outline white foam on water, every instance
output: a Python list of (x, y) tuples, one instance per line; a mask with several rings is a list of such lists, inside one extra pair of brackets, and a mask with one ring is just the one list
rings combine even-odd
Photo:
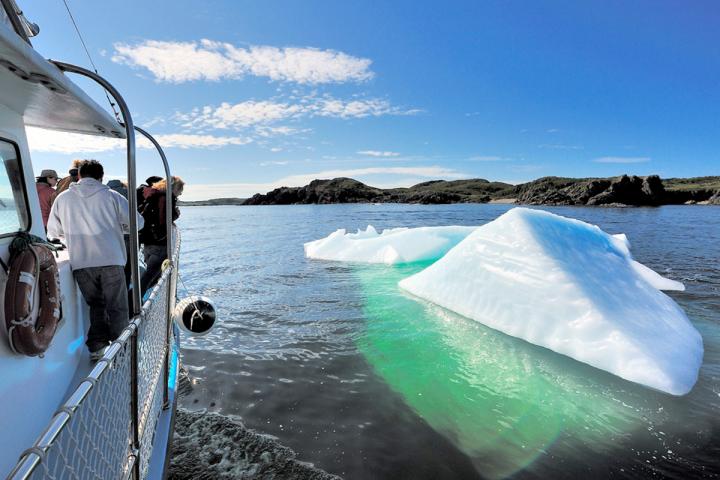
[[(665, 278), (631, 258), (629, 243), (624, 235), (610, 236), (596, 226), (538, 210), (514, 208), (494, 221), (476, 229), (442, 258), (424, 270), (400, 282), (401, 287), (412, 294), (510, 335), (547, 348), (621, 377), (675, 395), (682, 395), (690, 391), (697, 379), (703, 355), (702, 338), (679, 306), (659, 289), (684, 290), (683, 284)], [(355, 248), (343, 249), (340, 243), (334, 252), (335, 259), (347, 260), (387, 258), (368, 255), (369, 249)], [(419, 249), (427, 251), (434, 240), (425, 241), (418, 228), (415, 234), (395, 244), (403, 246), (405, 252), (414, 251), (410, 242), (418, 242)], [(367, 231), (359, 233), (357, 238), (377, 238)]]
[(379, 233), (370, 224), (365, 231), (359, 229), (357, 233), (346, 233), (346, 229), (340, 229), (325, 238), (305, 243), (304, 248), (306, 257), (313, 259), (366, 263), (397, 264), (436, 260), (444, 255), (452, 248), (474, 231), (477, 227), (454, 226), (386, 229)]

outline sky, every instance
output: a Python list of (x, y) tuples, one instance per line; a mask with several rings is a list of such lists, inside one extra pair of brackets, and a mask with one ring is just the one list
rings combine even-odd
[[(67, 0), (100, 73), (120, 90), (130, 106), (135, 123), (151, 131), (165, 148), (174, 173), (186, 180), (185, 200), (249, 196), (281, 186), (301, 186), (316, 178), (351, 177), (378, 187), (407, 186), (432, 179), (482, 178), (517, 183), (548, 175), (577, 177), (658, 174), (665, 178), (720, 174), (720, 3), (669, 1), (364, 1), (360, 2), (300, 1), (165, 0), (109, 2)], [(73, 158), (96, 158), (105, 164), (107, 178), (124, 178), (123, 145), (103, 138), (28, 129), (34, 169), (53, 168), (64, 173)], [(18, 1), (22, 9), (42, 29), (32, 44), (43, 56), (89, 67), (89, 62), (61, 0)], [(163, 172), (158, 155), (141, 143), (138, 179)], [(102, 106), (108, 106), (102, 91), (83, 79), (76, 80)]]

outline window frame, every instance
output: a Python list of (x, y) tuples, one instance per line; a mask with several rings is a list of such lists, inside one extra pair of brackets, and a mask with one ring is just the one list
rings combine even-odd
[[(25, 226), (21, 225), (21, 228), (13, 232), (0, 232), (0, 239), (16, 236), (19, 233), (29, 232), (32, 228), (33, 222), (32, 212), (31, 212), (27, 186), (25, 183), (25, 172), (23, 167), (23, 163), (19, 145), (13, 140), (0, 135), (0, 142), (4, 142), (10, 145), (15, 150), (16, 156), (16, 160), (18, 167), (18, 171), (22, 188), (25, 214), (27, 219)], [(4, 166), (6, 175), (8, 173), (6, 168)]]

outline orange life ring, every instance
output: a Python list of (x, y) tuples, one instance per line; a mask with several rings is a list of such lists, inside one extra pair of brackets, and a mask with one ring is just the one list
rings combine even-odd
[(31, 245), (11, 260), (5, 292), (5, 321), (10, 347), (16, 353), (31, 356), (43, 355), (50, 345), (62, 316), (61, 294), (57, 264), (51, 250), (42, 245)]

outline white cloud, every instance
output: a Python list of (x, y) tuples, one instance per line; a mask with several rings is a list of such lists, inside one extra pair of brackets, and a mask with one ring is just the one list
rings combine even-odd
[(367, 81), (375, 75), (370, 69), (371, 60), (350, 55), (339, 51), (311, 48), (259, 46), (237, 47), (231, 44), (204, 39), (197, 42), (181, 42), (146, 40), (133, 45), (120, 43), (114, 45), (115, 53), (112, 57), (113, 62), (147, 69), (152, 73), (156, 81), (178, 83), (200, 80), (218, 81), (224, 79), (239, 79), (246, 75), (265, 77), (275, 81), (292, 82), (303, 84), (319, 84)]
[[(96, 153), (125, 148), (125, 140), (104, 137), (62, 132), (31, 127), (27, 127), (28, 142), (31, 151), (51, 152), (65, 154)], [(203, 135), (192, 134), (162, 134), (154, 136), (163, 148), (200, 149), (213, 149), (231, 145), (244, 145), (253, 141), (245, 137)], [(136, 135), (138, 148), (155, 149), (153, 145), (142, 136)]]
[(374, 157), (396, 157), (401, 154), (397, 152), (388, 151), (366, 150), (358, 151), (357, 154), (362, 155)]
[[(186, 134), (159, 134), (154, 137), (163, 148), (173, 148), (190, 149), (194, 148), (203, 149), (213, 149), (231, 145), (245, 145), (253, 141), (249, 138), (224, 136)], [(138, 145), (142, 148), (154, 148), (143, 138), (139, 138)]]
[(296, 128), (285, 126), (258, 126), (253, 129), (255, 134), (261, 137), (271, 137), (283, 135), (293, 135), (312, 131), (310, 129), (300, 128)]
[[(265, 193), (279, 187), (297, 187), (306, 185), (316, 179), (328, 179), (340, 177), (351, 177), (373, 186), (379, 186), (383, 188), (406, 187), (428, 179), (452, 179), (467, 178), (467, 175), (452, 169), (436, 166), (429, 167), (376, 167), (349, 169), (328, 170), (317, 172), (287, 176), (270, 182), (254, 183), (198, 184), (187, 183), (183, 196), (183, 200), (197, 200), (213, 198), (230, 197), (246, 198), (258, 193)], [(394, 181), (387, 176), (397, 177)], [(374, 177), (370, 181), (365, 177)]]
[(265, 162), (262, 162), (258, 165), (263, 166), (268, 166), (272, 165), (281, 166), (287, 165), (290, 163), (287, 161), (269, 161)]
[(642, 163), (646, 163), (651, 161), (651, 157), (628, 157), (610, 156), (593, 159), (593, 162), (598, 163), (624, 164)]
[[(225, 102), (216, 107), (208, 106), (193, 109), (190, 113), (178, 113), (175, 117), (185, 128), (202, 129), (229, 129), (240, 130), (255, 126), (264, 126), (282, 121), (319, 117), (347, 119), (389, 115), (413, 115), (419, 113), (419, 109), (404, 109), (393, 106), (386, 100), (373, 98), (367, 99), (340, 100), (327, 95), (320, 97), (313, 95), (298, 98), (296, 103), (266, 100), (260, 101), (249, 100), (235, 104)], [(274, 130), (263, 127), (256, 132), (264, 136), (295, 133), (291, 127), (278, 127)]]

